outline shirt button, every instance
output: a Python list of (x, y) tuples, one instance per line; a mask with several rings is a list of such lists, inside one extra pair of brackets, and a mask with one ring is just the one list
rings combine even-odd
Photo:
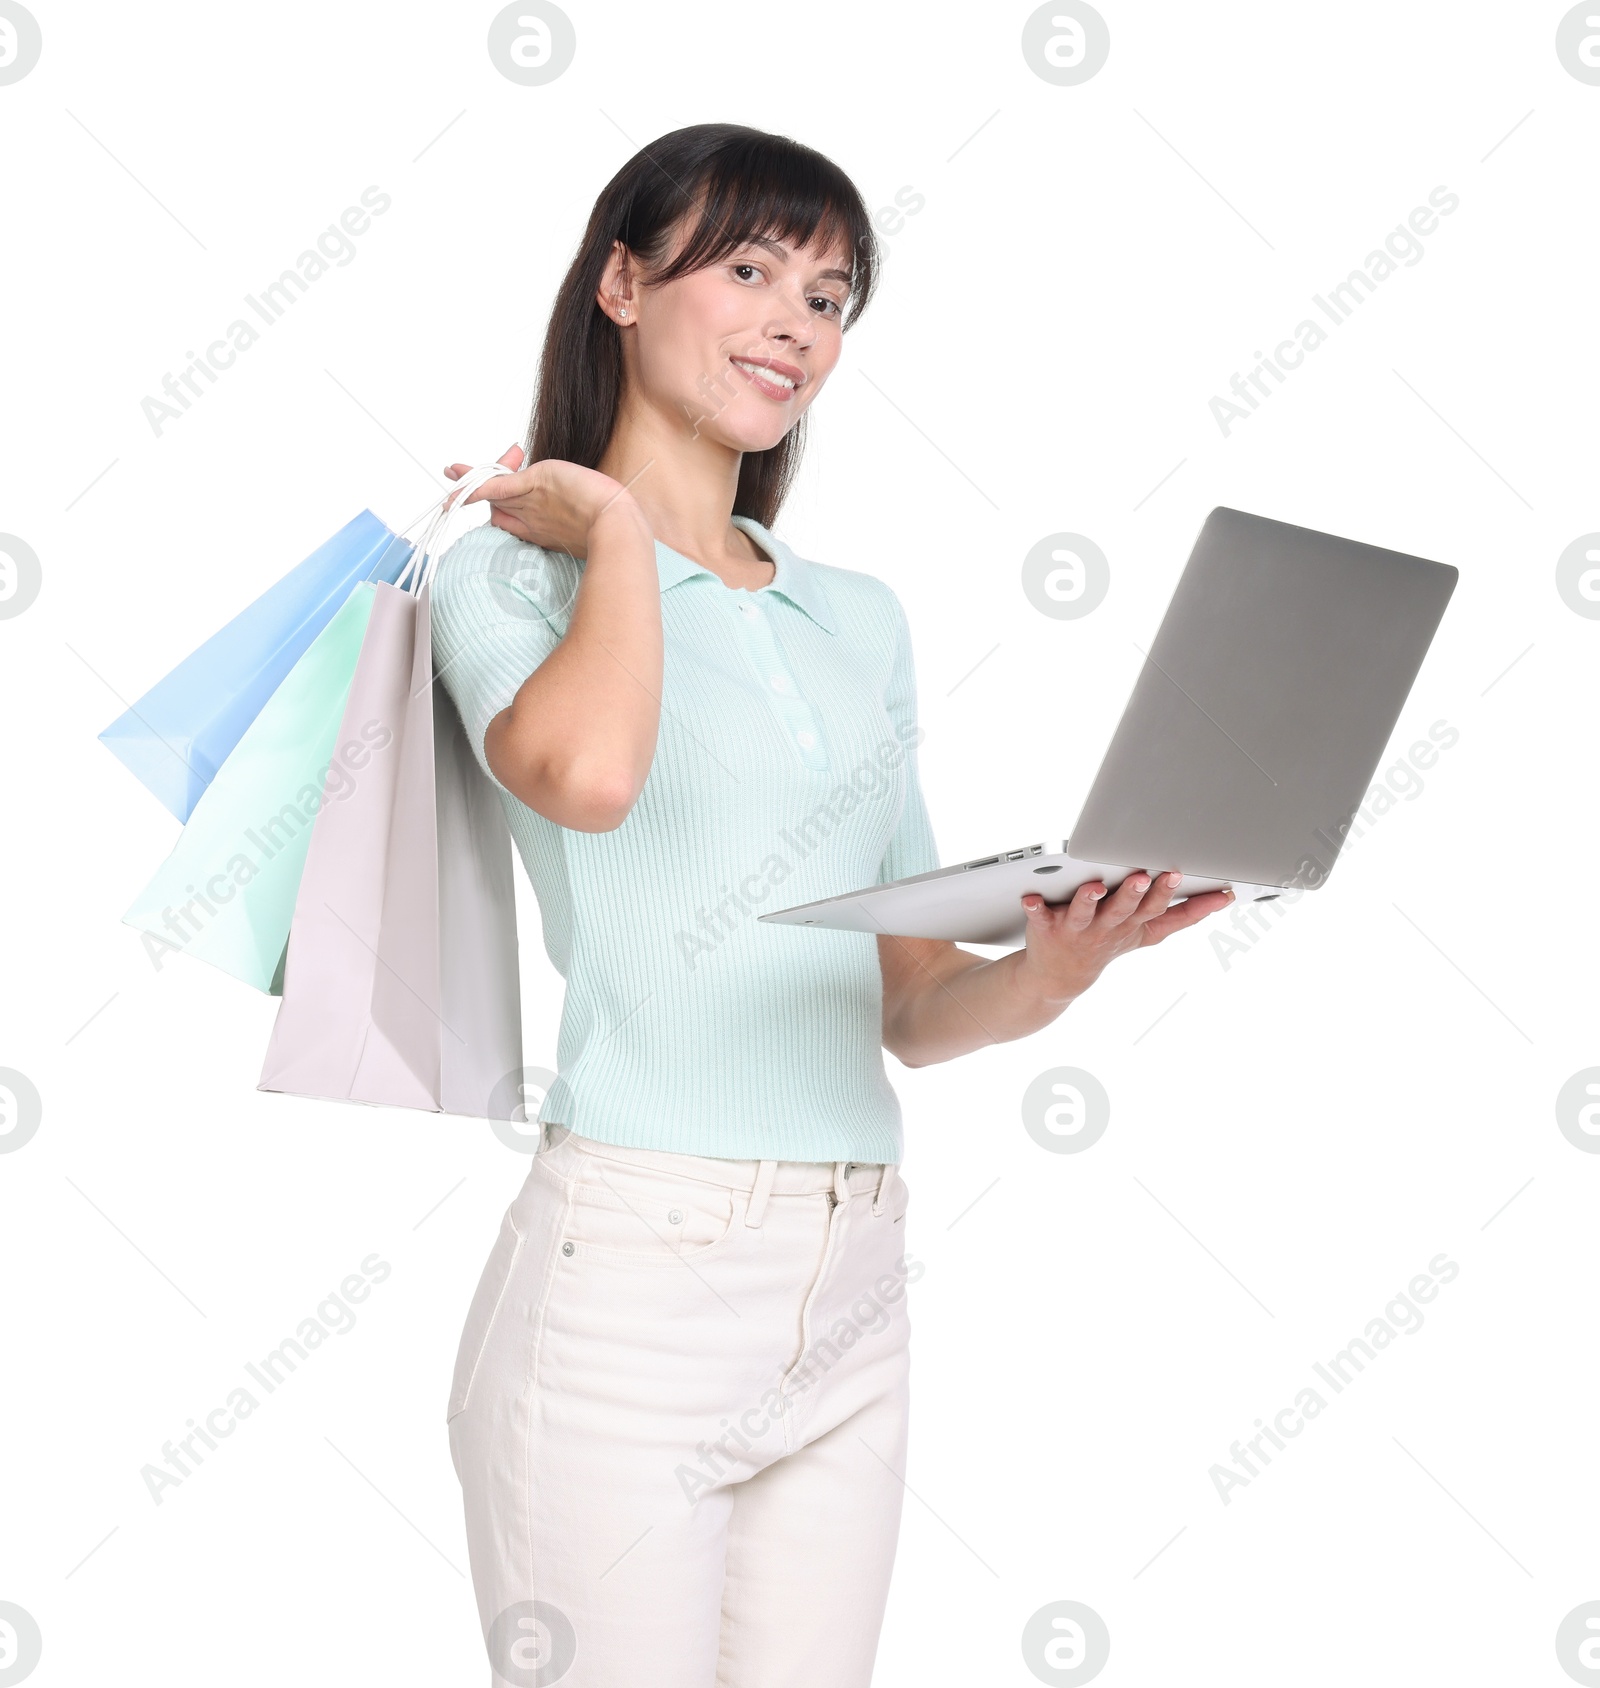
[(816, 735), (809, 731), (802, 731), (797, 734), (797, 742), (802, 748), (811, 749), (816, 743)]
[(771, 686), (775, 691), (787, 695), (792, 695), (796, 689), (792, 680), (787, 675), (779, 674), (771, 676), (770, 681)]
[(740, 609), (748, 616), (753, 616), (759, 613), (759, 607), (751, 600), (747, 600), (740, 605)]

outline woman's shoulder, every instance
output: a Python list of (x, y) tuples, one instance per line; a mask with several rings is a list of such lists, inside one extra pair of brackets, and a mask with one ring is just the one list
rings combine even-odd
[(521, 600), (545, 615), (571, 599), (576, 589), (578, 566), (572, 557), (522, 540), (486, 521), (462, 534), (438, 559), (432, 579), (432, 602), (447, 613), (472, 614), (475, 607), (504, 616), (510, 606), (507, 598)]
[(888, 582), (865, 570), (800, 558), (803, 567), (813, 575), (841, 623), (871, 636), (880, 635), (885, 627), (897, 630), (906, 624), (906, 615), (899, 596)]
[(485, 521), (462, 534), (441, 554), (436, 565), (434, 577), (436, 581), (448, 577), (458, 581), (480, 573), (514, 574), (519, 567), (543, 565), (554, 555)]

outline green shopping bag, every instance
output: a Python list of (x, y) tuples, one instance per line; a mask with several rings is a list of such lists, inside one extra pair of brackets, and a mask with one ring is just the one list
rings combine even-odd
[(320, 807), (347, 794), (386, 732), (383, 722), (354, 725), (355, 743), (335, 744), (375, 596), (371, 582), (360, 583), (268, 698), (198, 800), (171, 855), (122, 919), (145, 933), (144, 948), (157, 969), (174, 953), (195, 956), (265, 992), (281, 994), (281, 966), (313, 825)]

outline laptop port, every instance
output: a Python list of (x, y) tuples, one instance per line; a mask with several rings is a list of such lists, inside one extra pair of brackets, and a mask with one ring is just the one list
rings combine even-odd
[(966, 864), (967, 870), (970, 870), (997, 864), (1000, 859), (999, 856), (991, 856), (991, 857), (980, 860), (970, 862)]

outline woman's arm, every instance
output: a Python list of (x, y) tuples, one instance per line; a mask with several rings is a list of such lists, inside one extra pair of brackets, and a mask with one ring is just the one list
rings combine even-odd
[(1067, 903), (1051, 906), (1035, 893), (1022, 899), (1028, 917), (1025, 948), (989, 961), (946, 941), (879, 935), (878, 943), (883, 979), (883, 1043), (904, 1065), (916, 1067), (945, 1061), (982, 1046), (1022, 1038), (1046, 1026), (1091, 985), (1114, 957), (1153, 944), (1230, 904), (1232, 891), (1205, 892), (1169, 907), (1181, 873), (1130, 874), (1112, 896), (1101, 879), (1084, 884)]
[(589, 833), (613, 830), (628, 816), (648, 776), (657, 738), (663, 660), (659, 581), (653, 532), (634, 498), (614, 479), (577, 465), (552, 460), (520, 468), (522, 451), (514, 446), (499, 460), (515, 472), (490, 482), (467, 499), (491, 502), (491, 522), (525, 541), (586, 560), (568, 628), (553, 652), (530, 673), (511, 702), (487, 726), (483, 753), (495, 777), (527, 806), (560, 826)]

